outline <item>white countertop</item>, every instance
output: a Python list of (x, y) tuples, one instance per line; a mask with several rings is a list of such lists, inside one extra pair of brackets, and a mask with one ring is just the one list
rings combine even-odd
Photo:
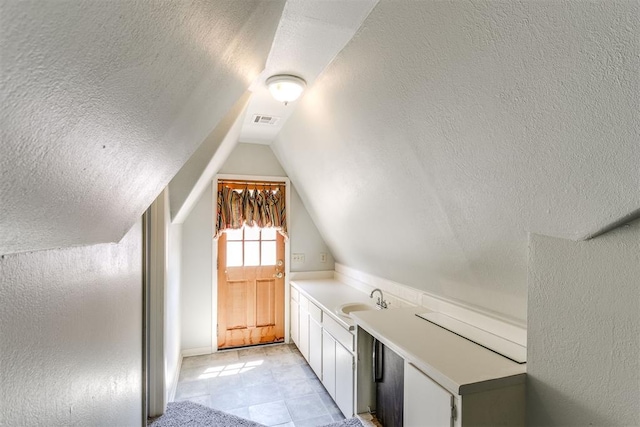
[(454, 395), (461, 395), (523, 383), (526, 377), (526, 364), (519, 364), (415, 315), (429, 310), (422, 307), (397, 308), (384, 310), (375, 310), (352, 312), (353, 319), (336, 314), (335, 309), (345, 303), (357, 302), (375, 306), (369, 295), (338, 281), (331, 279), (295, 280), (290, 282), (298, 291), (321, 308), (344, 327), (351, 330), (359, 326), (418, 368)]
[(318, 280), (294, 280), (289, 283), (300, 291), (303, 295), (328, 312), (334, 320), (335, 320), (345, 328), (351, 330), (355, 329), (355, 323), (352, 319), (336, 314), (335, 310), (340, 306), (346, 303), (354, 302), (368, 304), (375, 308), (373, 300), (369, 298), (369, 295), (343, 283), (332, 279), (320, 279)]
[(524, 383), (526, 376), (526, 364), (519, 364), (483, 347), (414, 315), (425, 312), (425, 307), (415, 307), (390, 310), (352, 312), (356, 324), (418, 368), (442, 386), (455, 395), (462, 395), (517, 384)]

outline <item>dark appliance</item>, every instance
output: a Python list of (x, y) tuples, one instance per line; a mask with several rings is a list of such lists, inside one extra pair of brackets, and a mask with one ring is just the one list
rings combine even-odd
[(376, 384), (376, 417), (381, 424), (385, 427), (402, 427), (403, 423), (404, 374), (404, 360), (381, 342), (374, 338), (373, 341), (373, 379)]

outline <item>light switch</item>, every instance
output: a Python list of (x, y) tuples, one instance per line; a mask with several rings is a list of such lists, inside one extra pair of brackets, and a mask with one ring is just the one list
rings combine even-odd
[(292, 254), (292, 262), (295, 263), (304, 263), (305, 261), (305, 254), (303, 253), (296, 253)]
[(327, 254), (325, 253), (320, 253), (320, 262), (324, 263), (327, 262)]

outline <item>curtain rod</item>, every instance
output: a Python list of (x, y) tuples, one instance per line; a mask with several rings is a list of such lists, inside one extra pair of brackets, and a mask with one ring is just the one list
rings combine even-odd
[(241, 184), (256, 185), (279, 186), (286, 186), (286, 182), (282, 181), (278, 182), (279, 181), (273, 182), (263, 181), (241, 180), (237, 180), (219, 179), (217, 184)]

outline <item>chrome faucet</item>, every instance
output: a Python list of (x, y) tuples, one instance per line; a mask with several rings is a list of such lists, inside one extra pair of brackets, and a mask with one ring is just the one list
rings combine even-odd
[(385, 309), (388, 307), (388, 303), (384, 300), (382, 291), (378, 288), (375, 288), (370, 294), (370, 298), (373, 298), (375, 292), (379, 292), (380, 296), (377, 299), (376, 306), (380, 309)]

